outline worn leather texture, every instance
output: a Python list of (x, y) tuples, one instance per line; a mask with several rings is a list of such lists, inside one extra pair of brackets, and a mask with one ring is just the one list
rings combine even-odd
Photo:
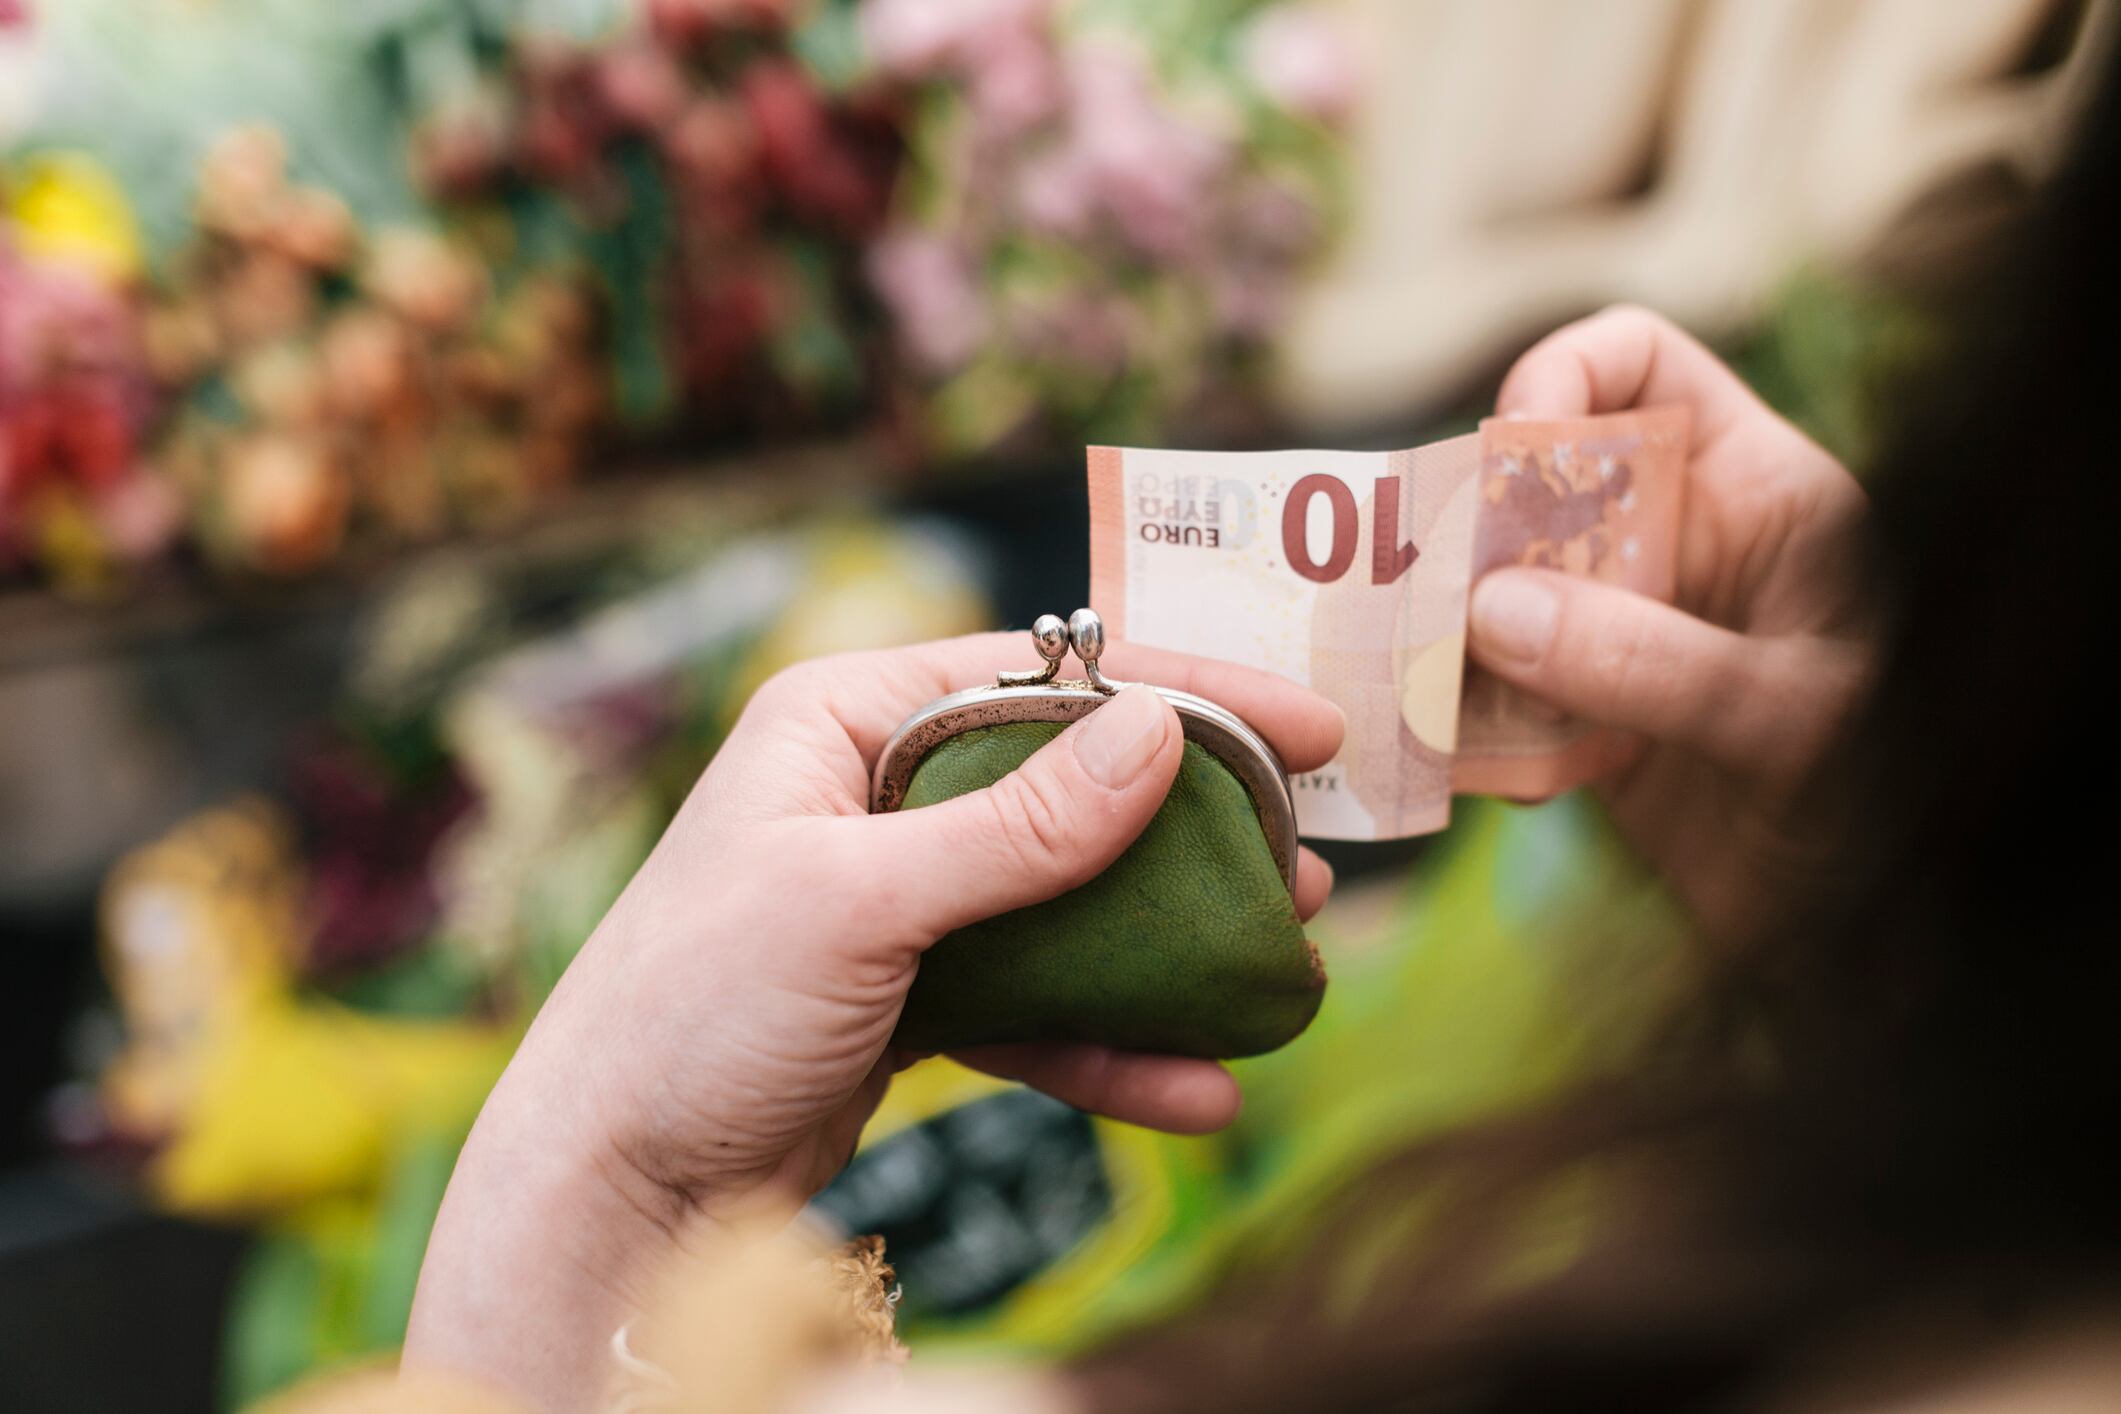
[[(1307, 941), (1243, 784), (1210, 753), (1189, 740), (1171, 793), (1141, 836), (1101, 876), (1053, 901), (1004, 914), (945, 936), (924, 957), (897, 1029), (897, 1043), (920, 1051), (1033, 1040), (1093, 1042), (1133, 1050), (1218, 1058), (1258, 1054), (1284, 1044), (1305, 1029), (1320, 1004), (1326, 979), (1316, 951)], [(1063, 730), (1059, 724), (1026, 722), (969, 730), (932, 749), (912, 778), (903, 808), (918, 808), (991, 785)]]

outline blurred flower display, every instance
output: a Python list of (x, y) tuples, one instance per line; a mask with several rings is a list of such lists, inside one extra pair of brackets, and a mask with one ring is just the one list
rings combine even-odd
[(316, 741), (297, 760), (292, 793), (302, 818), (310, 823), (308, 909), (310, 928), (305, 964), (325, 977), (389, 960), (422, 942), (440, 910), (430, 866), (438, 844), (471, 806), (467, 787), (451, 763), (428, 752), (388, 751), (342, 732)]
[(858, 250), (882, 218), (899, 159), (898, 125), (885, 95), (857, 82), (834, 92), (794, 53), (799, 10), (820, 9), (772, 0), (652, 0), (635, 25), (594, 44), (523, 35), (512, 40), (474, 82), (440, 99), (418, 129), (413, 156), (422, 182), (463, 228), (486, 235), (489, 256), (563, 261), (586, 275), (610, 313), (616, 410), (636, 430), (674, 423), (714, 434), (815, 432), (858, 413), (869, 382), (868, 325), (859, 291)]
[(886, 304), (928, 439), (950, 452), (980, 452), (1015, 435), (1149, 436), (1175, 420), (1212, 426), (1209, 400), (1247, 385), (1303, 269), (1321, 250), (1335, 221), (1335, 149), (1330, 127), (1355, 101), (1354, 69), (1326, 18), (1304, 7), (1213, 6), (1209, 21), (1148, 7), (1056, 3), (1052, 0), (866, 0), (860, 16), (871, 62), (919, 95), (910, 167), (889, 227), (869, 251), (869, 275)]
[(122, 212), (91, 163), (47, 161), (24, 171), (10, 203), (16, 218), (0, 225), (0, 571), (21, 564), (41, 564), (60, 582), (90, 588), (104, 581), (117, 565), (157, 554), (174, 532), (176, 509), (159, 483), (144, 473), (144, 440), (153, 403), (136, 310), (125, 294), (131, 237)]
[(0, 144), (4, 144), (25, 121), (35, 99), (36, 66), (27, 41), (33, 16), (27, 0), (0, 0)]
[(392, 1148), (412, 1131), (456, 1126), (485, 1093), (513, 1048), (516, 1030), (485, 1017), (441, 1020), (384, 1015), (300, 991), (305, 873), (288, 816), (266, 801), (250, 799), (202, 813), (133, 855), (112, 875), (104, 894), (105, 965), (126, 1024), (127, 1044), (101, 1076), (101, 1098), (112, 1130), (151, 1149), (148, 1178), (159, 1198), (178, 1211), (239, 1215), (288, 1211), (314, 1201), (368, 1192)]
[(1286, 301), (1336, 225), (1337, 136), (1357, 87), (1347, 51), (1320, 10), (1239, 0), (1182, 8), (1109, 0), (639, 0), (572, 32), (529, 25), (506, 4), (455, 15), (445, 62), (385, 26), (346, 30), (404, 75), (402, 155), (425, 210), (358, 211), (268, 124), (228, 130), (205, 151), (182, 240), (143, 252), (117, 187), (30, 145), (8, 174), (0, 251), (0, 569), (94, 588), (177, 548), (215, 573), (282, 578), (320, 571), (356, 553), (515, 520), (551, 504), (601, 446), (666, 458), (882, 428), (907, 461), (1045, 447), (1078, 437), (1214, 436), (1248, 407)]
[(562, 281), (531, 276), (498, 288), (488, 268), (464, 242), (425, 228), (363, 230), (345, 204), (327, 191), (289, 181), (283, 144), (269, 129), (232, 132), (211, 151), (200, 176), (194, 241), (176, 254), (144, 314), (149, 367), (176, 404), (161, 447), (161, 465), (190, 508), (199, 542), (220, 564), (282, 575), (314, 569), (364, 531), (401, 541), (515, 516), (572, 479), (601, 411), (594, 310), (581, 293)]

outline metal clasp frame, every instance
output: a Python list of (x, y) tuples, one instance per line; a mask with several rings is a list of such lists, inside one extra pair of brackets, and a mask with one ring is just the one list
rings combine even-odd
[(1104, 678), (1098, 666), (1105, 644), (1104, 628), (1099, 614), (1087, 607), (1076, 610), (1065, 623), (1055, 614), (1040, 615), (1034, 622), (1031, 630), (1036, 650), (1045, 663), (1044, 669), (1027, 672), (1002, 671), (997, 674), (997, 687), (1038, 687), (1057, 681), (1061, 666), (1071, 648), (1081, 662), (1089, 685), (1103, 695), (1112, 696), (1128, 684)]

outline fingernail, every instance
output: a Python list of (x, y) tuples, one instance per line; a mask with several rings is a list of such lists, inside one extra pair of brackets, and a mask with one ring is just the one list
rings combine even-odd
[(1538, 579), (1514, 573), (1499, 573), (1483, 579), (1474, 590), (1471, 615), (1475, 640), (1488, 655), (1527, 665), (1535, 663), (1546, 653), (1554, 634), (1560, 608), (1555, 593)]
[(1118, 790), (1130, 784), (1152, 761), (1164, 740), (1166, 711), (1154, 688), (1137, 686), (1126, 689), (1087, 716), (1074, 740), (1074, 752), (1087, 775), (1107, 789)]

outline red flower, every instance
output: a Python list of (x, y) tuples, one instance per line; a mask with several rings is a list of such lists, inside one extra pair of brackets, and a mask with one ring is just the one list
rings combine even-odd
[(585, 175), (616, 128), (607, 106), (594, 62), (587, 53), (555, 43), (526, 44), (520, 57), (526, 99), (519, 148), (524, 169), (534, 177), (563, 186)]
[(599, 55), (594, 69), (599, 99), (617, 125), (636, 132), (656, 133), (675, 119), (686, 103), (687, 92), (685, 76), (667, 48), (651, 43), (637, 41), (621, 43)]
[(777, 300), (771, 282), (762, 272), (719, 274), (684, 292), (678, 329), (687, 384), (696, 389), (721, 388), (756, 350), (773, 325)]
[(306, 746), (294, 762), (292, 786), (296, 803), (312, 834), (309, 910), (313, 926), (308, 959), (313, 970), (325, 971), (380, 961), (418, 944), (437, 916), (440, 904), (430, 868), (434, 850), (451, 826), (467, 812), (473, 800), (462, 779), (448, 766), (414, 780), (353, 740), (332, 736)]
[(122, 401), (114, 392), (89, 385), (48, 389), (19, 403), (0, 426), (6, 437), (10, 494), (22, 499), (45, 481), (67, 482), (95, 492), (109, 488), (128, 475), (135, 465), (136, 443), (130, 417)]
[(729, 100), (701, 95), (689, 104), (678, 121), (665, 131), (662, 146), (676, 192), (687, 216), (700, 218), (708, 231), (717, 234), (740, 234), (752, 228), (763, 193), (761, 154), (757, 132), (742, 108)]
[(681, 49), (694, 49), (723, 33), (778, 34), (786, 29), (790, 12), (787, 0), (648, 0), (646, 9), (650, 30), (658, 39)]
[(757, 133), (763, 166), (769, 183), (798, 215), (836, 228), (845, 235), (859, 236), (880, 218), (889, 186), (859, 159), (845, 120), (836, 121), (804, 70), (785, 60), (760, 60), (747, 67), (740, 82), (743, 100)]

